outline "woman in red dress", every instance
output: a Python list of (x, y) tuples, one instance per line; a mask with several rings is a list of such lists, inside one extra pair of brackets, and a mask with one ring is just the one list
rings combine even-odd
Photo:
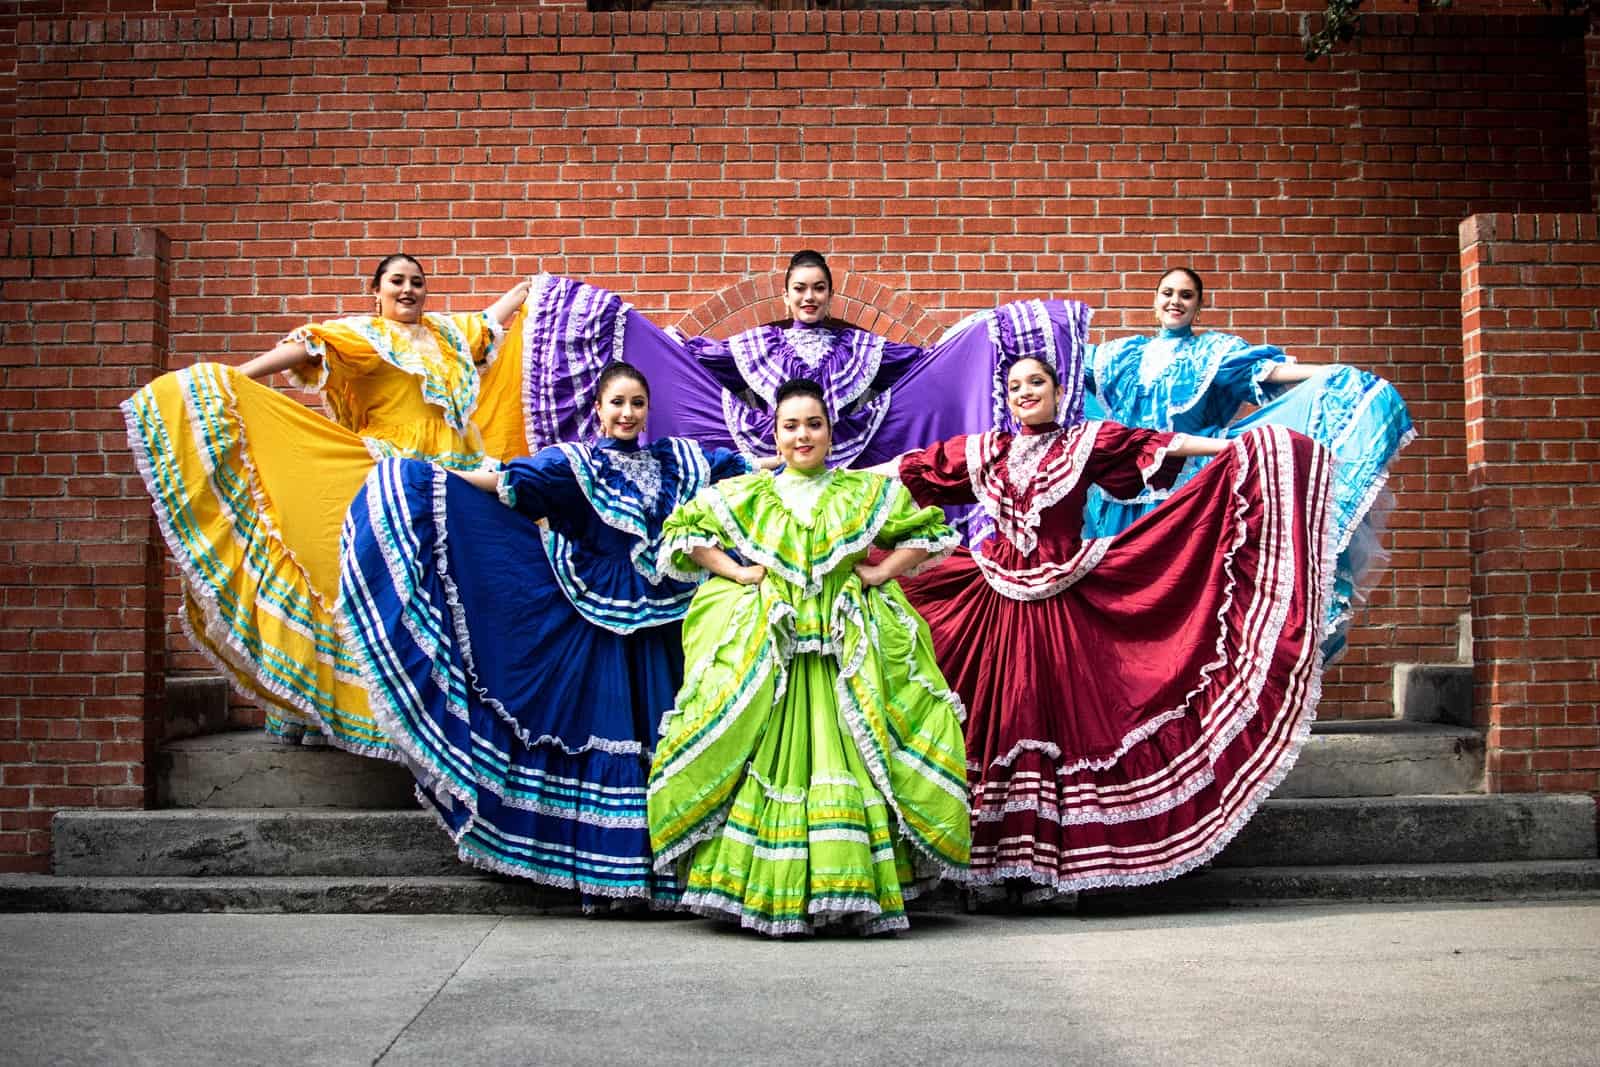
[[(1034, 899), (1091, 888), (1144, 884), (1174, 877), (1209, 860), (1230, 840), (1291, 766), (1313, 720), (1323, 666), (1317, 641), (1332, 576), (1328, 453), (1306, 437), (1272, 426), (1228, 442), (1081, 420), (1081, 367), (1052, 366), (1074, 354), (1051, 352), (1048, 359), (1020, 358), (1006, 373), (1007, 402), (1021, 429), (957, 437), (901, 457), (898, 473), (919, 504), (980, 504), (994, 521), (997, 534), (974, 553), (963, 550), (902, 586), (931, 628), (938, 664), (969, 710), (966, 728), (972, 807), (972, 882)], [(1121, 497), (1170, 484), (1188, 454), (1217, 456), (1164, 506), (1113, 538), (1082, 539), (1083, 507), (1091, 482)]]

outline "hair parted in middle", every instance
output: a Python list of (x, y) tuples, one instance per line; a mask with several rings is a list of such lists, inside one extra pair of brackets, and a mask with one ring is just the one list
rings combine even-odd
[(824, 257), (820, 253), (809, 249), (794, 253), (785, 272), (785, 284), (786, 288), (794, 270), (806, 267), (814, 267), (821, 270), (831, 292), (835, 288), (831, 271)]
[(602, 369), (596, 381), (595, 392), (596, 401), (605, 394), (611, 383), (618, 379), (628, 379), (636, 382), (642, 387), (647, 401), (650, 396), (649, 382), (643, 373), (631, 364), (620, 360), (607, 363)]
[(788, 379), (779, 386), (774, 395), (774, 413), (788, 399), (798, 396), (812, 397), (817, 400), (830, 426), (833, 422), (822, 386), (812, 379), (800, 377)]

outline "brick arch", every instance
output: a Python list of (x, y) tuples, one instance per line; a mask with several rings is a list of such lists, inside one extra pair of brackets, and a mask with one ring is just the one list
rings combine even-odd
[[(940, 337), (944, 327), (910, 297), (858, 273), (842, 272), (836, 275), (836, 287), (830, 310), (834, 318), (897, 341), (927, 347)], [(782, 299), (784, 276), (781, 271), (732, 284), (711, 296), (679, 319), (675, 326), (687, 335), (725, 338), (741, 331), (788, 318)]]

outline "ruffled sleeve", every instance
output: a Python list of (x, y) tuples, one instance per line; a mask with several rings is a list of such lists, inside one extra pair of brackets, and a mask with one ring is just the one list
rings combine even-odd
[(469, 314), (453, 314), (449, 317), (464, 338), (473, 363), (485, 368), (493, 362), (507, 330), (486, 311)]
[(1270, 345), (1249, 345), (1241, 338), (1228, 336), (1211, 385), (1209, 401), (1215, 406), (1228, 409), (1222, 417), (1224, 422), (1243, 403), (1258, 405), (1265, 404), (1270, 397), (1261, 380), (1279, 364), (1293, 361), (1281, 349)]
[(920, 506), (973, 504), (976, 499), (970, 480), (967, 458), (967, 437), (963, 434), (901, 457), (899, 468), (900, 481)]
[(730, 346), (725, 342), (703, 337), (684, 337), (682, 341), (685, 348), (697, 362), (716, 382), (720, 387), (736, 395), (744, 395), (752, 390), (751, 384), (745, 380), (737, 364)]
[(497, 492), (501, 502), (534, 520), (546, 519), (556, 528), (566, 527), (578, 522), (590, 512), (565, 455), (559, 447), (547, 447), (533, 456), (514, 459), (500, 473)]
[(688, 501), (676, 507), (663, 524), (661, 545), (657, 565), (658, 571), (683, 581), (697, 581), (703, 570), (688, 555), (697, 547), (726, 547), (727, 536), (713, 503), (717, 489), (707, 488)]
[(358, 317), (310, 324), (296, 329), (284, 338), (284, 342), (297, 342), (305, 346), (312, 362), (289, 368), (286, 372), (292, 382), (299, 388), (321, 391), (326, 387), (331, 376), (358, 377), (372, 372), (383, 361), (362, 327), (371, 319)]
[(895, 484), (891, 490), (890, 512), (874, 539), (874, 544), (883, 549), (916, 548), (927, 549), (932, 555), (929, 564), (942, 558), (961, 543), (960, 533), (947, 523), (941, 509), (933, 506), (919, 507), (903, 484)]
[(1088, 346), (1085, 357), (1085, 386), (1107, 410), (1115, 412), (1120, 400), (1115, 393), (1120, 368), (1137, 365), (1148, 338), (1136, 334)]
[(717, 448), (703, 449), (709, 468), (709, 481), (714, 482), (754, 472), (756, 468), (748, 458), (736, 450)]
[(1099, 428), (1085, 475), (1117, 499), (1129, 499), (1147, 487), (1159, 489), (1170, 487), (1183, 468), (1185, 457), (1169, 455), (1169, 449), (1179, 435), (1158, 431), (1126, 427), (1117, 423), (1105, 422)]

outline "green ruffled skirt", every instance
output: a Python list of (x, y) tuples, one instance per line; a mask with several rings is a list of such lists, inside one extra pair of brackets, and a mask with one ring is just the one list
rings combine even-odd
[(935, 666), (926, 628), (895, 583), (865, 591), (853, 576), (834, 595), (826, 634), (805, 624), (772, 578), (752, 588), (713, 578), (698, 592), (685, 624), (686, 680), (657, 751), (649, 795), (650, 826), (659, 870), (678, 864), (686, 907), (699, 913), (735, 918), (742, 926), (770, 934), (806, 933), (833, 922), (867, 933), (906, 928), (905, 902), (944, 877), (963, 878), (971, 844), (960, 705)]

